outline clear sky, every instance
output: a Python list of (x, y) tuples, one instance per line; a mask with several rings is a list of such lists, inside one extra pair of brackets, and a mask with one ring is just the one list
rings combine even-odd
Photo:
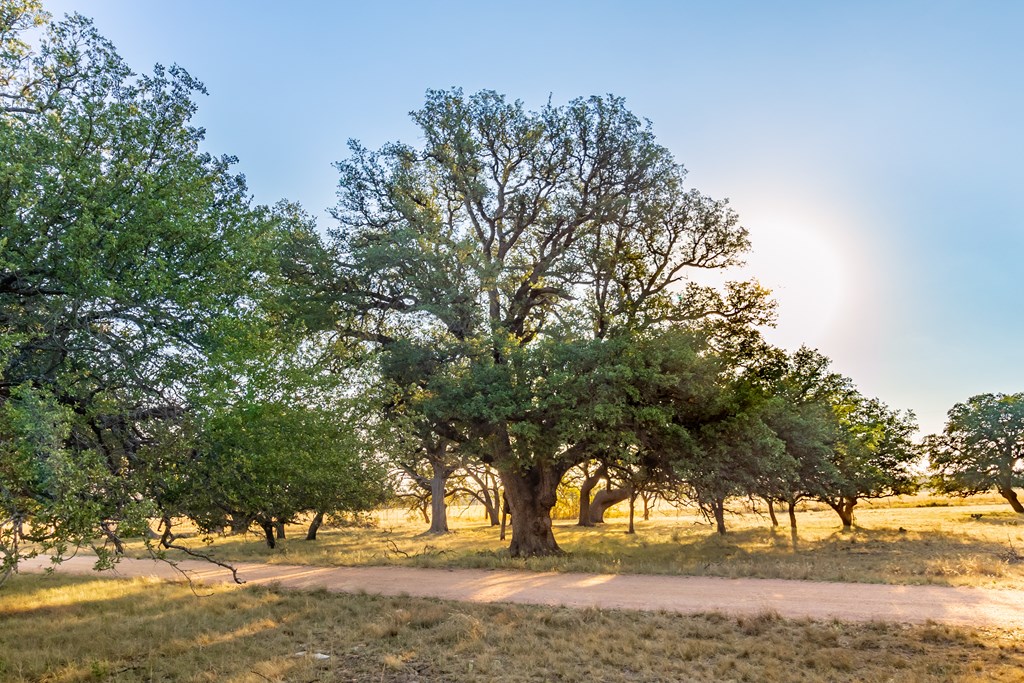
[(74, 10), (91, 17), (136, 71), (178, 62), (206, 84), (211, 94), (200, 101), (199, 124), (207, 127), (209, 151), (237, 155), (257, 201), (298, 200), (327, 226), (337, 177), (330, 163), (345, 157), (349, 137), (375, 147), (389, 140), (419, 141), (407, 113), (421, 105), (427, 88), (495, 89), (534, 108), (584, 95), (610, 93), (625, 97), (632, 112), (651, 120), (659, 140), (688, 168), (691, 184), (709, 195), (730, 198), (755, 242), (747, 270), (776, 292), (781, 319), (768, 338), (787, 349), (805, 343), (824, 352), (868, 394), (917, 413), (924, 433), (941, 430), (948, 407), (979, 392), (1024, 392), (1024, 266), (1024, 39), (1024, 3), (1001, 1), (855, 2), (599, 2), (427, 2), (327, 2), (49, 0), (46, 7), (57, 16)]

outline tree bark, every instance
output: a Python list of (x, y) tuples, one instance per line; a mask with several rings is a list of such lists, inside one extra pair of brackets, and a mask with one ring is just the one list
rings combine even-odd
[(629, 494), (628, 489), (602, 489), (595, 494), (590, 504), (590, 519), (593, 524), (604, 523), (604, 515), (608, 508), (628, 498)]
[(431, 519), (428, 533), (435, 534), (443, 534), (449, 531), (447, 523), (447, 507), (445, 499), (445, 492), (448, 475), (448, 469), (441, 464), (432, 463), (431, 496)]
[(779, 522), (776, 515), (773, 502), (770, 497), (766, 499), (772, 526), (774, 528), (779, 526)]
[(719, 535), (726, 535), (726, 527), (724, 517), (724, 498), (718, 498), (711, 502), (711, 505), (716, 524), (716, 530)]
[(424, 523), (429, 525), (430, 523), (429, 506), (426, 501), (422, 501), (417, 507), (421, 514), (423, 518)]
[(590, 508), (591, 500), (591, 494), (594, 488), (606, 474), (606, 468), (600, 466), (593, 474), (587, 476), (581, 484), (579, 498), (579, 503), (578, 526), (582, 526), (589, 527), (595, 524), (591, 517), (591, 512)]
[(317, 533), (323, 522), (324, 516), (324, 512), (317, 512), (314, 516), (307, 531), (306, 540), (309, 541), (313, 541), (317, 540)]
[(276, 542), (274, 533), (275, 531), (275, 525), (271, 520), (259, 521), (260, 526), (264, 533), (267, 546), (273, 550), (276, 546)]
[(486, 469), (482, 475), (471, 469), (467, 469), (468, 476), (476, 483), (478, 490), (470, 492), (476, 500), (482, 504), (485, 509), (485, 517), (492, 527), (500, 525), (500, 497), (497, 485), (491, 486), (492, 477)]
[(631, 491), (629, 498), (629, 520), (627, 534), (635, 534), (635, 527), (634, 523), (635, 511), (635, 504), (637, 496), (635, 491)]
[(506, 536), (506, 526), (509, 513), (509, 505), (503, 493), (502, 498), (502, 504), (500, 528), (500, 533), (499, 540), (505, 540)]
[(511, 514), (512, 537), (510, 547), (511, 557), (526, 557), (558, 555), (562, 553), (553, 535), (552, 529), (551, 510), (556, 503), (556, 488), (565, 469), (548, 464), (540, 464), (525, 469), (512, 467), (499, 469)]
[(1022, 505), (1015, 491), (1010, 487), (1000, 486), (999, 491), (1000, 495), (1005, 498), (1016, 513), (1024, 514), (1024, 505)]
[(795, 507), (796, 503), (795, 500), (788, 500), (787, 504), (791, 530), (795, 533), (797, 529), (797, 523), (795, 511)]
[(276, 536), (277, 540), (284, 540), (286, 537), (285, 525), (283, 521), (277, 519), (274, 524), (276, 532)]
[(853, 518), (854, 508), (858, 502), (856, 498), (845, 497), (838, 501), (829, 500), (825, 502), (838, 514), (842, 522), (844, 530), (850, 530), (853, 525)]
[(504, 498), (497, 480), (495, 479), (492, 490), (492, 499), (494, 502), (494, 507), (492, 511), (491, 522), (491, 526), (496, 526), (502, 523), (501, 518), (504, 508)]

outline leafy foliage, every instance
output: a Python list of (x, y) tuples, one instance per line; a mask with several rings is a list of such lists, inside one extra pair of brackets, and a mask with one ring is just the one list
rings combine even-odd
[(933, 483), (940, 492), (972, 495), (996, 488), (1018, 513), (1024, 511), (1013, 488), (1024, 486), (1024, 393), (1013, 394), (984, 394), (973, 396), (964, 403), (958, 403), (949, 411), (947, 424), (942, 434), (928, 437), (925, 442), (934, 472)]
[[(34, 548), (57, 553), (100, 535), (119, 546), (118, 535), (137, 533), (154, 510), (160, 477), (173, 470), (172, 459), (189, 453), (181, 420), (206, 390), (211, 360), (226, 350), (257, 309), (277, 268), (273, 250), (287, 215), (251, 204), (243, 178), (231, 172), (233, 157), (214, 157), (200, 149), (204, 132), (190, 123), (202, 85), (179, 67), (155, 67), (151, 75), (135, 76), (88, 20), (76, 14), (53, 24), (34, 2), (4, 3), (0, 9), (0, 326), (0, 431), (4, 460), (0, 476), (5, 568), (18, 561), (20, 537), (40, 543)], [(34, 52), (22, 38), (24, 31), (40, 26), (44, 36)]]

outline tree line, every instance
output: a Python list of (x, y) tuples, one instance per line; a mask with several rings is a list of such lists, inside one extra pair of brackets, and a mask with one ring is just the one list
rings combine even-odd
[[(534, 111), (495, 92), (428, 91), (423, 108), (411, 114), (424, 140), (419, 147), (395, 142), (373, 151), (354, 141), (338, 169), (338, 201), (326, 232), (296, 203), (256, 204), (231, 158), (203, 151), (203, 131), (191, 123), (203, 85), (176, 65), (136, 76), (86, 18), (76, 15), (54, 22), (35, 0), (2, 0), (0, 10), (0, 550), (4, 575), (25, 555), (93, 545), (103, 564), (160, 519), (159, 536), (146, 541), (154, 551), (178, 546), (173, 520), (187, 518), (204, 531), (257, 529), (272, 547), (285, 522), (310, 516), (309, 538), (331, 514), (371, 509), (398, 494), (429, 491), (431, 530), (445, 531), (445, 497), (459, 487), (493, 512), (510, 511), (512, 556), (557, 554), (551, 519), (559, 484), (570, 470), (580, 475), (579, 522), (591, 524), (615, 501), (681, 495), (701, 506), (723, 534), (727, 501), (750, 496), (792, 510), (805, 498), (826, 502), (849, 528), (859, 500), (908, 492), (920, 484), (918, 465), (928, 453), (939, 490), (968, 494), (995, 488), (1021, 513), (1014, 489), (1022, 484), (1022, 395), (985, 395), (954, 407), (945, 433), (914, 443), (915, 417), (863, 394), (818, 351), (772, 349), (758, 331), (775, 320), (771, 294), (753, 279), (706, 286), (699, 274), (736, 267), (750, 247), (748, 233), (727, 203), (686, 186), (685, 171), (620, 97), (588, 97)], [(43, 32), (37, 48), (26, 41), (29, 31)]]

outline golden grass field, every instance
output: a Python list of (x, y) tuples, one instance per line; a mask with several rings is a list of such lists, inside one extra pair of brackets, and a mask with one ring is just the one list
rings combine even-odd
[(504, 568), (609, 573), (653, 573), (911, 584), (931, 584), (1024, 589), (1024, 519), (993, 497), (970, 500), (913, 497), (863, 504), (857, 509), (853, 531), (843, 532), (837, 516), (831, 510), (813, 506), (798, 513), (798, 535), (792, 537), (785, 514), (780, 515), (781, 526), (773, 530), (766, 516), (748, 511), (728, 517), (729, 532), (722, 538), (692, 509), (662, 509), (649, 521), (636, 520), (636, 535), (626, 535), (626, 518), (612, 515), (604, 526), (582, 529), (569, 520), (555, 522), (555, 537), (567, 554), (556, 558), (511, 559), (496, 527), (488, 526), (477, 508), (449, 509), (451, 533), (439, 536), (423, 535), (426, 524), (400, 510), (379, 513), (374, 527), (322, 528), (317, 542), (304, 541), (304, 526), (288, 527), (288, 538), (271, 551), (257, 535), (193, 538), (182, 541), (226, 559), (314, 565), (394, 565), (444, 567)]
[(518, 682), (523, 681), (680, 681), (835, 682), (1020, 681), (1024, 665), (1024, 635), (1020, 632), (874, 623), (862, 624), (781, 619), (771, 614), (741, 618), (713, 615), (690, 616), (605, 610), (462, 604), (422, 599), (218, 587), (195, 594), (185, 585), (144, 581), (25, 575), (13, 577), (0, 591), (0, 680), (11, 683), (125, 682), (129, 681), (235, 683), (357, 681), (363, 682), (456, 681)]

